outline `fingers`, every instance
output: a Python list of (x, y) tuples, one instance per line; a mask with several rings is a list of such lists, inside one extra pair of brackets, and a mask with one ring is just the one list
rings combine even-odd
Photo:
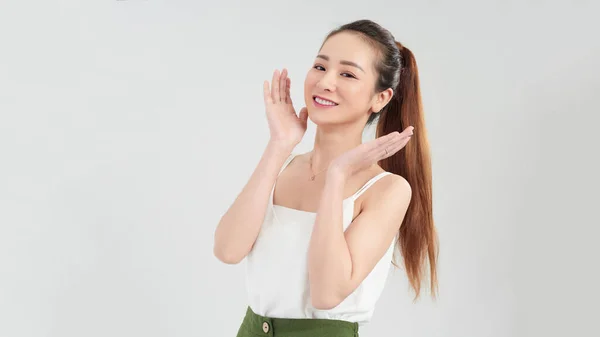
[(392, 156), (405, 147), (410, 140), (411, 138), (409, 135), (408, 137), (404, 137), (390, 145), (389, 147), (384, 149), (382, 155), (382, 159), (384, 159)]
[(397, 131), (394, 131), (382, 137), (378, 138), (378, 142), (375, 145), (373, 150), (377, 152), (378, 154), (383, 149), (389, 147), (396, 142), (406, 137), (406, 135)]
[(372, 150), (377, 158), (377, 161), (390, 157), (400, 150), (408, 143), (410, 139), (413, 134), (414, 127), (409, 126), (401, 133), (397, 131), (391, 133), (380, 138), (381, 141), (377, 144), (376, 144)]
[(307, 124), (308, 114), (307, 108), (305, 107), (303, 108), (302, 108), (299, 114), (299, 118), (303, 123), (306, 127)]
[(280, 101), (280, 91), (279, 93), (280, 87), (280, 82), (279, 84), (280, 75), (279, 70), (275, 70), (273, 74), (271, 90), (272, 98), (274, 103), (279, 103)]
[(402, 133), (404, 134), (411, 135), (414, 133), (414, 128), (413, 126), (409, 126), (405, 128)]
[(287, 69), (284, 68), (280, 77), (279, 82), (280, 102), (284, 102), (284, 104), (287, 100), (286, 96), (287, 78)]
[(290, 91), (291, 81), (287, 76), (289, 72), (284, 68), (281, 73), (277, 70), (274, 71), (271, 83), (270, 93), (271, 101), (274, 103), (281, 103), (279, 102), (287, 103), (291, 103)]
[(286, 103), (293, 104), (292, 99), (290, 94), (291, 80), (288, 76), (286, 79)]
[(414, 131), (414, 127), (412, 126), (408, 126), (410, 127), (407, 127), (401, 132), (396, 131), (389, 134), (385, 136), (388, 139), (384, 139), (382, 143), (388, 143), (387, 145), (391, 144), (402, 139), (408, 138), (413, 135)]
[(266, 79), (263, 84), (263, 90), (264, 100), (266, 104), (272, 104), (272, 98), (269, 87), (269, 83)]

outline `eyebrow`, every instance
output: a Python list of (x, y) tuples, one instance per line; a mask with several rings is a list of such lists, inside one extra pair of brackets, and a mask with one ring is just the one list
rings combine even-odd
[[(342, 60), (341, 59), (340, 64), (346, 65), (353, 66), (359, 69), (364, 72), (365, 72), (363, 68), (361, 67), (356, 63), (350, 61)], [(325, 59), (323, 60), (329, 61), (329, 57), (325, 55), (320, 54), (316, 56), (318, 57), (317, 58)]]

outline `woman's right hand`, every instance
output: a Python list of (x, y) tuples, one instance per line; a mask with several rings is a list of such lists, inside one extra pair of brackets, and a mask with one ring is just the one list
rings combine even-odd
[(278, 69), (274, 71), (270, 88), (269, 82), (265, 80), (263, 87), (266, 112), (272, 142), (292, 150), (301, 140), (307, 128), (307, 122), (308, 114), (306, 108), (302, 108), (298, 117), (292, 103), (290, 95), (290, 80), (287, 76), (287, 68), (280, 73)]

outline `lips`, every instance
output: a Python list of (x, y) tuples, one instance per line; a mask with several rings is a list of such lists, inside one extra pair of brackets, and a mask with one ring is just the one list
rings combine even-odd
[(336, 106), (339, 104), (329, 99), (325, 98), (324, 97), (315, 95), (314, 97), (313, 95), (313, 101), (314, 101), (318, 104), (324, 106)]

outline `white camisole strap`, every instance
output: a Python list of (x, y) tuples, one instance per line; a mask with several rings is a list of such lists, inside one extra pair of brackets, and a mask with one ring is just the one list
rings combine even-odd
[(292, 160), (297, 154), (295, 153), (291, 153), (286, 160), (282, 166), (279, 172), (279, 176), (281, 174), (286, 167)]
[(355, 200), (371, 186), (380, 179), (387, 175), (391, 174), (393, 173), (389, 172), (385, 171), (386, 172), (382, 172), (369, 180), (353, 195), (352, 195), (350, 199)]

